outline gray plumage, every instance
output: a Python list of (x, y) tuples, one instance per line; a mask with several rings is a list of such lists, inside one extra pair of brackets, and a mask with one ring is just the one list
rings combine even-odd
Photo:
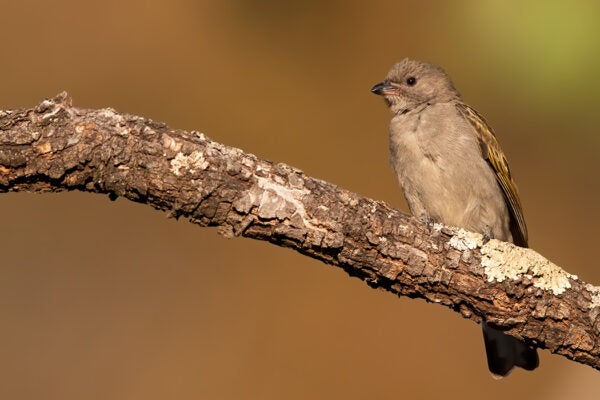
[[(483, 118), (473, 109), (464, 103), (449, 77), (441, 68), (431, 64), (405, 59), (392, 67), (385, 80), (372, 88), (373, 92), (383, 96), (393, 114), (390, 126), (390, 153), (391, 161), (412, 214), (427, 222), (438, 222), (481, 233), (486, 237), (512, 242), (521, 246), (527, 246), (527, 232), (520, 201), (505, 158), (492, 130)], [(483, 326), (489, 369), (496, 376), (506, 376), (515, 365), (530, 370), (538, 367), (537, 351), (516, 339), (490, 327), (484, 321)]]

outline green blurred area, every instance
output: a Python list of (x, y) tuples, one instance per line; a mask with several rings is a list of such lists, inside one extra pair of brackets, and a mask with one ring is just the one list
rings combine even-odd
[[(382, 101), (368, 92), (394, 62), (406, 56), (439, 64), (449, 72), (466, 101), (480, 111), (495, 128), (520, 187), (533, 248), (586, 281), (600, 283), (595, 253), (600, 196), (598, 114), (600, 55), (600, 3), (593, 1), (559, 2), (473, 1), (192, 1), (12, 2), (0, 1), (2, 47), (0, 108), (29, 107), (66, 89), (76, 105), (92, 108), (107, 107), (165, 122), (171, 127), (198, 130), (214, 139), (271, 160), (284, 162), (358, 193), (405, 207), (387, 160), (387, 126), (390, 116)], [(377, 292), (337, 270), (281, 248), (243, 239), (225, 240), (214, 231), (171, 220), (143, 206), (78, 192), (58, 195), (3, 194), (0, 198), (2, 265), (0, 272), (0, 360), (0, 399), (161, 399), (165, 398), (258, 399), (472, 398), (595, 399), (600, 389), (598, 372), (542, 351), (540, 370), (529, 374), (518, 371), (502, 383), (488, 376), (479, 326), (441, 307)]]
[[(572, 2), (567, 7), (565, 2), (535, 0), (513, 4), (498, 1), (471, 2), (464, 19), (464, 32), (479, 38), (478, 47), (488, 60), (486, 69), (506, 79), (505, 85), (497, 85), (506, 99), (514, 98), (518, 107), (526, 107), (537, 114), (560, 113), (565, 107), (565, 102), (579, 101), (583, 104), (573, 122), (577, 139), (598, 140), (597, 130), (585, 129), (593, 124), (596, 113), (600, 83), (596, 76), (600, 66), (600, 54), (598, 50), (600, 2), (594, 0)], [(557, 130), (550, 133), (560, 135), (561, 131)]]

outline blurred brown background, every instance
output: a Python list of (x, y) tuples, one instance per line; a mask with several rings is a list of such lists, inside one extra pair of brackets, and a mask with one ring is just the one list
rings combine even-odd
[[(600, 94), (600, 6), (597, 1), (559, 2), (403, 1), (287, 1), (266, 0), (190, 1), (1, 1), (0, 108), (29, 107), (65, 89), (77, 105), (90, 108), (109, 107), (168, 123), (171, 127), (199, 130), (214, 139), (274, 161), (282, 161), (358, 193), (405, 207), (387, 160), (388, 111), (380, 99), (369, 93), (370, 87), (384, 77), (391, 64), (405, 56), (434, 62), (447, 68), (465, 99), (487, 117), (497, 132), (519, 184), (529, 226), (532, 247), (586, 281), (600, 284), (596, 258), (600, 207), (598, 109)], [(487, 372), (480, 327), (444, 308), (375, 291), (341, 271), (276, 246), (244, 239), (226, 240), (210, 229), (200, 229), (185, 221), (168, 220), (165, 215), (138, 204), (80, 192), (55, 195), (0, 194), (1, 245), (0, 292), (0, 399), (454, 399), (596, 399), (600, 390), (600, 373), (542, 350), (540, 369), (533, 373), (515, 372), (506, 381), (493, 381)]]

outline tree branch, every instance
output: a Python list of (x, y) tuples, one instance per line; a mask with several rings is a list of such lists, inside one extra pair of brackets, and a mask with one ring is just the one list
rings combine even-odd
[(167, 211), (174, 217), (184, 217), (201, 226), (217, 226), (224, 236), (241, 236), (268, 241), (342, 268), (371, 285), (397, 294), (441, 304), (476, 322), (483, 318), (509, 334), (600, 370), (600, 288), (586, 284), (532, 251), (494, 240), (483, 244), (481, 235), (439, 225), (430, 228), (381, 202), (365, 198), (304, 174), (290, 166), (268, 162), (239, 150), (214, 142), (200, 133), (169, 129), (165, 124), (135, 116), (120, 114), (111, 109), (89, 110), (73, 107), (65, 92), (31, 109), (0, 112), (0, 192), (22, 191), (37, 192), (76, 190), (108, 194), (111, 198), (122, 197)]

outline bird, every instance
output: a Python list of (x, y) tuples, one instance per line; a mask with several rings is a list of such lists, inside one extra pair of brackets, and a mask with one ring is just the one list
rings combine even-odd
[[(394, 64), (383, 81), (373, 86), (370, 92), (382, 96), (392, 113), (389, 129), (389, 146), (391, 163), (413, 216), (429, 224), (440, 223), (480, 233), (486, 241), (494, 239), (510, 242), (522, 247), (528, 247), (528, 234), (520, 199), (505, 156), (491, 127), (475, 109), (465, 103), (448, 74), (438, 65), (406, 58)], [(536, 348), (491, 326), (482, 317), (482, 327), (489, 370), (496, 379), (507, 376), (516, 366), (531, 371), (539, 366)]]

